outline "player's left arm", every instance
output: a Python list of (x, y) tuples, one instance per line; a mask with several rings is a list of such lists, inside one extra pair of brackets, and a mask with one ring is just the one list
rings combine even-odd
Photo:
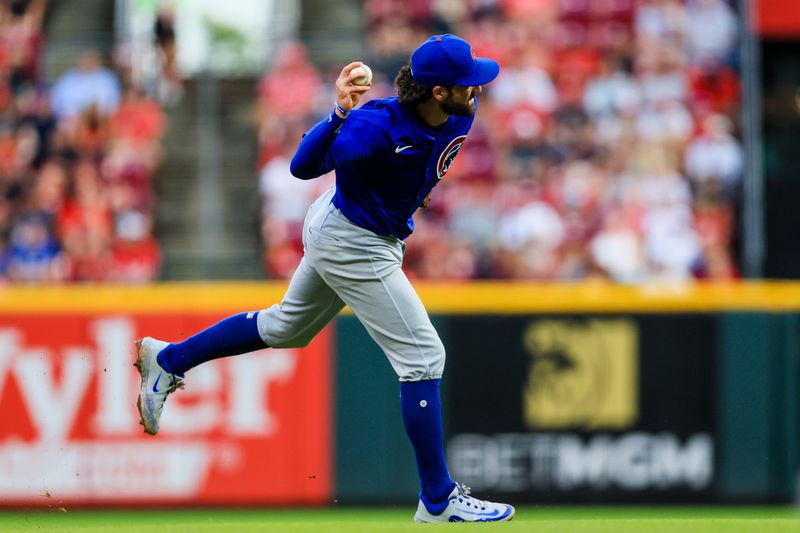
[(356, 110), (345, 120), (333, 115), (319, 123), (306, 133), (291, 162), (290, 169), (293, 175), (302, 179), (311, 179), (327, 173), (338, 167), (368, 158), (386, 146), (388, 146), (385, 133), (375, 121), (365, 113)]

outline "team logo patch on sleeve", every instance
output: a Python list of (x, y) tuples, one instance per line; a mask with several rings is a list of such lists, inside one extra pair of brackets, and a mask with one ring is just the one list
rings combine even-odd
[(466, 138), (466, 134), (461, 136), (455, 137), (442, 152), (438, 160), (437, 167), (437, 177), (440, 181), (445, 175), (454, 161), (456, 156), (460, 150)]

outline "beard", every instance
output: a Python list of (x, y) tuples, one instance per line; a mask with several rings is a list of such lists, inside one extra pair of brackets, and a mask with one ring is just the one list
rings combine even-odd
[(470, 116), (474, 113), (473, 100), (474, 95), (465, 102), (457, 102), (453, 100), (452, 95), (448, 95), (448, 97), (440, 104), (441, 110), (450, 115), (465, 116)]

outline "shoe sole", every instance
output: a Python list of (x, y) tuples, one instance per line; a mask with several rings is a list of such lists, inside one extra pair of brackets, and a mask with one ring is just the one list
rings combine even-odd
[(147, 376), (147, 371), (145, 363), (145, 357), (143, 353), (142, 345), (144, 339), (137, 339), (134, 344), (136, 345), (137, 357), (134, 365), (140, 373), (141, 380), (140, 391), (137, 400), (136, 405), (140, 416), (139, 423), (144, 428), (144, 432), (151, 435), (155, 435), (157, 433), (145, 423), (145, 417), (142, 410), (142, 400), (143, 396), (146, 392)]
[[(414, 523), (450, 523), (448, 522), (443, 522), (432, 520), (426, 520), (422, 518), (415, 514), (414, 519)], [(516, 508), (514, 508), (509, 516), (501, 520), (498, 520), (481, 522), (480, 523), (497, 522), (507, 521), (511, 521), (515, 515), (516, 511)], [(479, 523), (479, 522), (461, 522), (464, 523)]]

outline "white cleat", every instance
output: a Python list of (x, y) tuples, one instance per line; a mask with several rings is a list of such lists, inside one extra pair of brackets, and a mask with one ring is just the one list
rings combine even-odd
[(137, 357), (135, 364), (141, 376), (141, 384), (137, 404), (137, 408), (140, 414), (140, 423), (144, 428), (144, 432), (155, 435), (159, 430), (159, 421), (167, 396), (179, 388), (184, 388), (184, 378), (172, 374), (163, 369), (157, 362), (157, 354), (169, 344), (149, 337), (145, 337), (136, 341)]
[(446, 522), (487, 522), (508, 521), (512, 519), (516, 510), (510, 505), (479, 500), (470, 496), (470, 488), (457, 483), (447, 500), (447, 504), (441, 512), (434, 514), (430, 512), (421, 498), (413, 521), (423, 523)]

